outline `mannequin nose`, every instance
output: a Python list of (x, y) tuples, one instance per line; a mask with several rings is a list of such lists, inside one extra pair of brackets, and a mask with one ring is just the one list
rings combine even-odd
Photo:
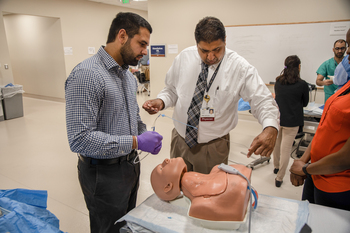
[(168, 164), (170, 160), (169, 159), (165, 159), (162, 164), (163, 166), (163, 167)]

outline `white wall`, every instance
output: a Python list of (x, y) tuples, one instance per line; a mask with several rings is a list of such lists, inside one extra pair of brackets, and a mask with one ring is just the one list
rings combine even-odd
[[(65, 77), (60, 79), (64, 80), (69, 74), (76, 64), (89, 57), (88, 52), (88, 47), (95, 47), (96, 51), (101, 45), (105, 45), (107, 38), (109, 28), (112, 21), (116, 14), (120, 12), (134, 12), (142, 16), (147, 19), (147, 12), (138, 10), (92, 2), (85, 0), (0, 0), (0, 11), (24, 15), (30, 15), (50, 17), (60, 19), (62, 34), (63, 47), (73, 47), (73, 55), (68, 55), (64, 56), (65, 62)], [(0, 17), (0, 62), (2, 66), (0, 69), (0, 85), (4, 85), (15, 80), (14, 73), (12, 74), (10, 58), (5, 32), (4, 24), (2, 14)], [(64, 86), (64, 81), (59, 81), (60, 83), (56, 88), (61, 90)], [(10, 69), (5, 71), (2, 65), (6, 63), (10, 65)], [(59, 98), (65, 98), (62, 91)], [(39, 94), (37, 93), (29, 93), (32, 94)]]
[[(3, 16), (0, 11), (0, 86), (3, 85), (13, 82), (13, 78), (12, 67), (10, 60), (8, 45), (5, 32), (5, 27), (3, 21)], [(9, 65), (10, 69), (5, 69), (4, 66), (5, 64)], [(0, 2), (0, 7), (1, 5), (1, 0)]]
[[(190, 0), (192, 1), (184, 0), (169, 1), (159, 0), (148, 0), (148, 19), (154, 29), (151, 38), (151, 44), (178, 44), (179, 52), (188, 46), (195, 45), (194, 32), (195, 27), (199, 20), (206, 16), (214, 16), (220, 19), (225, 26), (239, 25), (273, 24), (282, 23), (309, 22), (320, 21), (341, 20), (350, 19), (350, 0), (307, 0), (309, 1), (301, 0), (288, 1), (278, 0), (251, 0), (247, 1), (237, 0)], [(166, 54), (166, 58), (154, 57), (150, 57), (151, 85), (151, 96), (155, 97), (159, 91), (163, 88), (165, 75), (171, 65), (176, 54)]]
[[(59, 18), (62, 29), (62, 39), (64, 47), (73, 47), (74, 56), (65, 56), (66, 77), (74, 66), (89, 56), (87, 52), (87, 47), (98, 47), (105, 43), (111, 21), (119, 11), (131, 11), (139, 14), (147, 19), (151, 24), (154, 30), (151, 36), (151, 44), (178, 44), (179, 52), (187, 47), (195, 44), (194, 35), (195, 26), (202, 17), (213, 16), (220, 18), (225, 26), (234, 25), (269, 24), (339, 20), (350, 19), (350, 0), (344, 0), (296, 0), (292, 1), (270, 0), (251, 0), (247, 1), (237, 0), (178, 0), (174, 1), (166, 0), (148, 0), (148, 12), (130, 9), (81, 0), (0, 0), (0, 11), (21, 14), (43, 16)], [(167, 54), (165, 58), (150, 58), (151, 84), (151, 96), (154, 97), (164, 87), (164, 78), (176, 54)], [(2, 15), (0, 15), (0, 61), (1, 65), (0, 72), (0, 86), (13, 81), (12, 69), (4, 70), (3, 65), (10, 62)]]

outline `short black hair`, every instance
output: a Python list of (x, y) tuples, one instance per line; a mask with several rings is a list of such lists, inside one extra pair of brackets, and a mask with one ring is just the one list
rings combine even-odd
[(221, 21), (218, 19), (214, 17), (206, 17), (199, 21), (200, 22), (196, 25), (195, 34), (195, 39), (197, 44), (201, 41), (208, 43), (221, 39), (224, 43), (225, 41), (226, 35), (225, 28)]
[(144, 18), (137, 14), (129, 12), (119, 12), (113, 20), (111, 24), (107, 40), (107, 44), (115, 41), (116, 36), (119, 32), (121, 29), (125, 29), (126, 33), (127, 34), (129, 38), (133, 38), (135, 35), (139, 33), (140, 26), (141, 27), (147, 28), (149, 32), (152, 33), (152, 28), (148, 21), (144, 19)]
[(346, 46), (347, 42), (343, 39), (339, 39), (335, 41), (334, 44), (334, 48), (337, 42), (338, 44), (338, 42), (341, 43), (345, 43)]

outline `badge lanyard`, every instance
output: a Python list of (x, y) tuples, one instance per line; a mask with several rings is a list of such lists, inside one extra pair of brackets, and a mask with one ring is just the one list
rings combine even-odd
[(210, 100), (210, 95), (209, 97), (208, 92), (217, 74), (222, 61), (221, 61), (213, 74), (208, 85), (206, 82), (206, 93), (208, 94), (204, 95), (204, 100), (206, 101), (207, 105)]

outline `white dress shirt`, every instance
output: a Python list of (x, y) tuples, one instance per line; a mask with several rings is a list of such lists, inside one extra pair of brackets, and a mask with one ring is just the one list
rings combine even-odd
[[(245, 101), (249, 101), (252, 111), (253, 116), (258, 119), (259, 123), (265, 128), (269, 126), (279, 129), (279, 111), (277, 105), (270, 92), (258, 74), (256, 68), (251, 65), (242, 57), (232, 50), (225, 48), (225, 54), (217, 74), (207, 94), (210, 96), (209, 106), (213, 107), (215, 112), (215, 121), (200, 121), (198, 129), (198, 143), (205, 143), (229, 133), (237, 125), (238, 119), (238, 102), (241, 97)], [(171, 67), (167, 73), (165, 81), (165, 87), (156, 97), (162, 99), (165, 105), (165, 109), (169, 107), (174, 107), (174, 111), (173, 115), (175, 128), (184, 139), (185, 137), (186, 126), (178, 122), (187, 123), (187, 112), (193, 96), (196, 84), (201, 68), (201, 59), (198, 53), (196, 45), (182, 51), (175, 59)], [(218, 64), (210, 66), (207, 81), (209, 82)], [(203, 107), (207, 102), (203, 101)]]

